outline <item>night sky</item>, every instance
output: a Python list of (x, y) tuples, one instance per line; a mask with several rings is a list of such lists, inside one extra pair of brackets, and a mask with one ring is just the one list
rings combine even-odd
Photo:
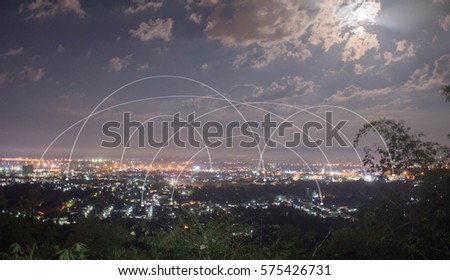
[[(296, 108), (306, 108), (323, 118), (326, 109), (336, 112), (335, 118), (350, 120), (344, 131), (351, 141), (365, 119), (372, 121), (382, 117), (402, 120), (415, 131), (425, 133), (427, 140), (448, 144), (450, 106), (439, 93), (440, 87), (450, 83), (450, 0), (401, 0), (391, 1), (331, 0), (286, 0), (174, 1), (138, 0), (124, 1), (36, 0), (32, 1), (0, 1), (0, 8), (0, 157), (24, 156), (39, 157), (58, 135), (73, 124), (86, 117), (99, 105), (98, 111), (125, 102), (142, 100), (109, 109), (93, 116), (81, 133), (73, 157), (121, 157), (122, 149), (103, 149), (99, 147), (102, 138), (100, 125), (109, 120), (120, 120), (123, 112), (131, 112), (134, 119), (142, 121), (158, 116), (166, 117), (178, 112), (185, 117), (192, 111), (199, 115), (218, 109), (204, 118), (227, 122), (241, 117), (229, 105), (222, 97), (257, 106), (285, 117), (295, 113)], [(77, 124), (53, 144), (45, 156), (68, 157), (81, 124)], [(324, 150), (331, 161), (358, 161), (351, 150), (329, 148)], [(256, 151), (236, 149), (233, 154), (219, 149), (213, 154), (217, 158), (226, 155), (256, 157)], [(308, 161), (321, 162), (324, 154), (316, 150), (298, 148)], [(199, 150), (169, 148), (164, 156), (182, 155), (185, 160)], [(129, 158), (145, 158), (154, 156), (154, 149), (140, 150), (127, 151)], [(247, 118), (261, 120), (262, 111), (240, 104)], [(274, 149), (270, 157), (280, 160), (297, 158), (289, 151)], [(296, 116), (299, 123), (318, 117), (304, 112)], [(111, 93), (128, 83), (144, 78), (158, 76), (132, 84), (105, 99)]]

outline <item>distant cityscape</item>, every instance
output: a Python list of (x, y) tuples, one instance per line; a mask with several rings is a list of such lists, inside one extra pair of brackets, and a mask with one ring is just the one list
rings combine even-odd
[[(358, 202), (347, 199), (342, 199), (326, 186), (349, 182), (369, 183), (377, 179), (376, 174), (366, 174), (359, 164), (348, 163), (316, 164), (311, 165), (266, 163), (267, 168), (263, 170), (244, 162), (225, 162), (221, 163), (197, 162), (160, 162), (152, 165), (144, 161), (130, 161), (122, 162), (115, 160), (93, 159), (79, 159), (75, 160), (63, 159), (0, 158), (0, 187), (18, 184), (38, 184), (43, 188), (48, 188), (58, 192), (69, 192), (74, 195), (67, 197), (58, 210), (59, 214), (55, 216), (54, 209), (48, 209), (42, 200), (28, 212), (7, 210), (11, 216), (31, 216), (40, 221), (51, 221), (60, 225), (74, 223), (80, 218), (94, 217), (101, 219), (115, 218), (144, 219), (157, 219), (159, 215), (168, 215), (175, 220), (181, 211), (194, 212), (199, 215), (206, 215), (216, 212), (224, 214), (237, 215), (237, 209), (267, 209), (271, 207), (286, 207), (302, 211), (307, 214), (324, 218), (332, 218), (355, 219)], [(255, 188), (290, 188), (296, 191), (270, 196), (260, 195), (246, 199), (227, 200), (223, 201), (219, 197), (207, 196), (211, 189), (229, 189), (237, 193), (236, 188)], [(386, 180), (401, 181), (412, 179), (405, 174), (395, 177), (389, 176)], [(47, 216), (47, 211), (54, 213)]]

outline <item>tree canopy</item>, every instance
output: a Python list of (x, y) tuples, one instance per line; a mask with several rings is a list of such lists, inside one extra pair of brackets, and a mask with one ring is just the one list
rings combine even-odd
[[(379, 172), (386, 174), (398, 175), (405, 171), (417, 171), (422, 172), (427, 169), (436, 162), (437, 157), (443, 148), (437, 143), (423, 140), (424, 134), (413, 132), (411, 128), (406, 126), (403, 121), (397, 121), (389, 119), (381, 119), (364, 125), (358, 132), (353, 144), (356, 148), (363, 138), (371, 133), (378, 134), (381, 143), (374, 144), (372, 148), (367, 146), (364, 148), (365, 156), (363, 162), (366, 169), (370, 172)], [(375, 162), (375, 154), (380, 158), (378, 163)]]

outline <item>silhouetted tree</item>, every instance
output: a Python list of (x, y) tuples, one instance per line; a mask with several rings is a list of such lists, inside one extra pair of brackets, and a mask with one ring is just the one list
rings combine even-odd
[[(374, 150), (365, 146), (365, 153), (364, 164), (368, 171), (376, 170), (386, 174), (393, 172), (396, 176), (407, 170), (412, 170), (421, 171), (425, 170), (436, 161), (436, 157), (440, 148), (439, 144), (422, 140), (424, 133), (416, 133), (412, 132), (411, 128), (405, 126), (404, 122), (386, 119), (382, 119), (364, 125), (358, 132), (353, 146), (358, 146), (362, 138), (370, 133), (377, 133), (382, 139), (383, 144), (374, 144)], [(375, 163), (373, 153), (378, 154), (379, 158), (379, 163)]]
[(95, 259), (113, 259), (115, 251), (123, 247), (125, 242), (130, 241), (130, 235), (122, 226), (119, 221), (102, 221), (92, 218), (90, 219), (82, 220), (73, 226), (65, 244), (65, 247), (75, 249), (74, 245), (81, 243), (86, 245), (89, 250), (89, 256)]
[[(442, 95), (446, 98), (446, 102), (450, 102), (450, 85), (447, 85), (441, 88), (441, 95)], [(450, 138), (450, 134), (448, 134), (449, 139)]]
[(446, 102), (450, 102), (450, 85), (447, 85), (441, 88), (441, 95), (442, 95), (446, 98)]

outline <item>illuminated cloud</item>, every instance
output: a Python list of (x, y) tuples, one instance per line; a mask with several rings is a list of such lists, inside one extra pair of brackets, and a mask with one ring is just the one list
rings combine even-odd
[(354, 71), (356, 75), (361, 75), (375, 68), (375, 66), (374, 65), (366, 67), (362, 66), (364, 65), (359, 64), (355, 63), (357, 64), (354, 64)]
[(342, 53), (342, 61), (353, 61), (361, 59), (369, 50), (379, 50), (380, 46), (376, 34), (368, 33), (362, 26), (353, 30), (346, 44)]
[(436, 90), (448, 81), (450, 80), (450, 55), (444, 55), (435, 61), (435, 65), (433, 71), (430, 72), (430, 69), (429, 65), (425, 65), (421, 68), (416, 69), (405, 84), (398, 86), (394, 86), (371, 89), (365, 89), (359, 86), (351, 85), (342, 90), (338, 90), (335, 94), (325, 99), (324, 104), (342, 105), (358, 104), (358, 106), (363, 107), (368, 103), (365, 100), (369, 99), (374, 100), (382, 104), (384, 102), (384, 98), (391, 97), (401, 93), (422, 92), (420, 91)]
[(225, 46), (238, 46), (245, 47), (253, 44), (263, 46), (269, 46), (294, 40), (300, 40), (301, 36), (306, 36), (309, 43), (315, 45), (323, 44), (323, 49), (328, 50), (332, 45), (341, 43), (345, 40), (344, 35), (348, 29), (357, 28), (364, 25), (373, 25), (381, 7), (380, 2), (364, 1), (326, 0), (314, 2), (287, 0), (270, 1), (266, 0), (261, 1), (257, 0), (246, 1), (242, 0), (234, 0), (231, 5), (233, 9), (232, 16), (222, 17), (225, 5), (217, 5), (209, 18), (205, 32), (209, 39), (218, 40)]
[(319, 2), (319, 11), (316, 15), (311, 25), (311, 33), (308, 42), (313, 45), (320, 45), (323, 50), (327, 51), (334, 45), (338, 45), (343, 43), (346, 41), (347, 33), (350, 28), (355, 34), (355, 29), (367, 25), (372, 25), (376, 24), (376, 18), (381, 9), (381, 5), (379, 2), (357, 1), (335, 0), (327, 0)]
[(449, 54), (441, 56), (439, 59), (438, 58), (435, 62), (435, 67), (433, 71), (433, 74), (431, 78), (433, 80), (435, 80), (441, 83), (448, 83), (449, 80), (450, 82), (450, 54)]
[(409, 58), (417, 57), (414, 49), (414, 45), (410, 44), (410, 45), (405, 41), (398, 41), (396, 44), (396, 49), (397, 55), (391, 52), (384, 52), (385, 65), (388, 65), (394, 63), (403, 61)]
[(189, 21), (196, 23), (196, 24), (200, 24), (202, 20), (202, 15), (198, 13), (194, 13), (196, 12), (192, 13), (188, 16)]
[(397, 41), (396, 44), (396, 51), (399, 52), (404, 52), (407, 48), (408, 42), (407, 44), (406, 40), (401, 40), (403, 41)]
[(159, 38), (165, 41), (170, 41), (172, 37), (171, 31), (174, 21), (170, 18), (166, 19), (149, 20), (148, 23), (144, 22), (141, 22), (137, 29), (128, 31), (132, 36), (141, 40), (142, 41), (147, 41), (151, 40), (155, 38)]
[(258, 69), (263, 68), (267, 66), (276, 59), (280, 58), (287, 59), (291, 58), (295, 59), (299, 61), (303, 61), (312, 56), (311, 52), (307, 48), (307, 47), (300, 43), (294, 45), (290, 43), (286, 43), (284, 44), (280, 44), (266, 48), (263, 48), (261, 55), (251, 60), (250, 64), (251, 68)]
[[(348, 4), (353, 10), (346, 16), (347, 24), (356, 27), (362, 24), (367, 24), (372, 25), (376, 24), (376, 18), (378, 14), (381, 9), (381, 3), (374, 1), (354, 1), (353, 4)], [(342, 4), (346, 2), (340, 1)]]
[(22, 71), (21, 73), (23, 76), (24, 77), (31, 81), (36, 82), (41, 80), (45, 75), (45, 69), (43, 68), (36, 69), (36, 68), (25, 66)]
[(264, 48), (262, 51), (262, 55), (258, 56), (258, 57), (251, 60), (250, 64), (251, 68), (258, 69), (266, 67), (268, 65), (274, 60), (283, 55), (286, 51), (285, 45), (284, 47), (282, 44), (274, 46), (268, 48)]
[[(265, 67), (277, 58), (297, 58), (300, 62), (311, 56), (308, 45), (319, 46), (326, 52), (334, 45), (345, 44), (342, 56), (343, 61), (352, 61), (361, 59), (370, 49), (378, 50), (380, 46), (376, 35), (365, 30), (364, 26), (376, 24), (376, 18), (381, 9), (381, 3), (374, 1), (324, 0), (315, 2), (287, 0), (271, 1), (266, 0), (256, 1), (233, 0), (231, 6), (231, 16), (223, 16), (224, 10), (230, 8), (223, 4), (217, 5), (209, 17), (205, 31), (206, 36), (212, 40), (217, 40), (227, 47), (254, 47), (247, 51), (245, 55), (237, 56), (232, 65), (235, 69), (248, 62), (252, 68), (258, 69)], [(258, 47), (264, 50), (253, 49)], [(259, 53), (259, 57), (254, 57)]]
[[(364, 100), (369, 99), (379, 98), (384, 96), (389, 95), (395, 92), (395, 88), (391, 87), (387, 87), (376, 89), (372, 89), (368, 90), (358, 86), (351, 85), (342, 90), (339, 90), (334, 94), (324, 100), (324, 104), (337, 105), (348, 105), (349, 102), (353, 102), (358, 104), (364, 107)], [(357, 102), (354, 101), (357, 100)]]
[(18, 47), (20, 48), (13, 49), (9, 49), (6, 53), (5, 55), (8, 56), (14, 56), (19, 54), (23, 52), (24, 48), (22, 47)]
[(442, 56), (434, 62), (434, 68), (431, 73), (429, 65), (425, 65), (421, 68), (416, 69), (410, 77), (410, 79), (403, 85), (402, 89), (406, 91), (422, 91), (431, 90), (442, 86), (450, 81), (450, 54)]
[(255, 69), (260, 69), (266, 67), (275, 60), (280, 58), (284, 60), (289, 59), (294, 59), (299, 61), (303, 61), (312, 56), (310, 50), (304, 45), (298, 41), (296, 42), (289, 42), (263, 48), (252, 48), (249, 50), (236, 56), (232, 64), (233, 69), (237, 70), (244, 66), (249, 67)]
[(82, 9), (79, 0), (35, 0), (27, 5), (23, 4), (20, 7), (19, 12), (29, 14), (28, 19), (40, 19), (48, 17), (52, 17), (58, 14), (66, 12), (71, 12), (82, 18), (84, 18), (86, 14), (85, 10)]
[(280, 80), (273, 82), (268, 86), (266, 87), (253, 84), (240, 84), (233, 86), (229, 93), (233, 98), (240, 99), (244, 101), (264, 101), (285, 100), (289, 98), (295, 98), (299, 96), (306, 95), (317, 91), (320, 87), (314, 81), (306, 80), (302, 77), (298, 76), (288, 76), (280, 79)]
[(119, 72), (123, 70), (128, 67), (130, 58), (132, 57), (132, 54), (129, 55), (123, 58), (118, 57), (114, 57), (109, 60), (108, 69), (109, 71), (114, 72)]
[(135, 0), (130, 0), (130, 1), (132, 5), (126, 8), (124, 12), (126, 14), (134, 14), (140, 12), (142, 12), (148, 10), (157, 10), (161, 8), (163, 4), (163, 1)]
[(448, 15), (445, 17), (440, 19), (440, 23), (443, 30), (448, 31), (450, 30), (450, 15)]
[(237, 70), (238, 69), (244, 64), (248, 61), (248, 51), (247, 53), (243, 53), (238, 55), (237, 56), (234, 60), (232, 64), (233, 69)]

